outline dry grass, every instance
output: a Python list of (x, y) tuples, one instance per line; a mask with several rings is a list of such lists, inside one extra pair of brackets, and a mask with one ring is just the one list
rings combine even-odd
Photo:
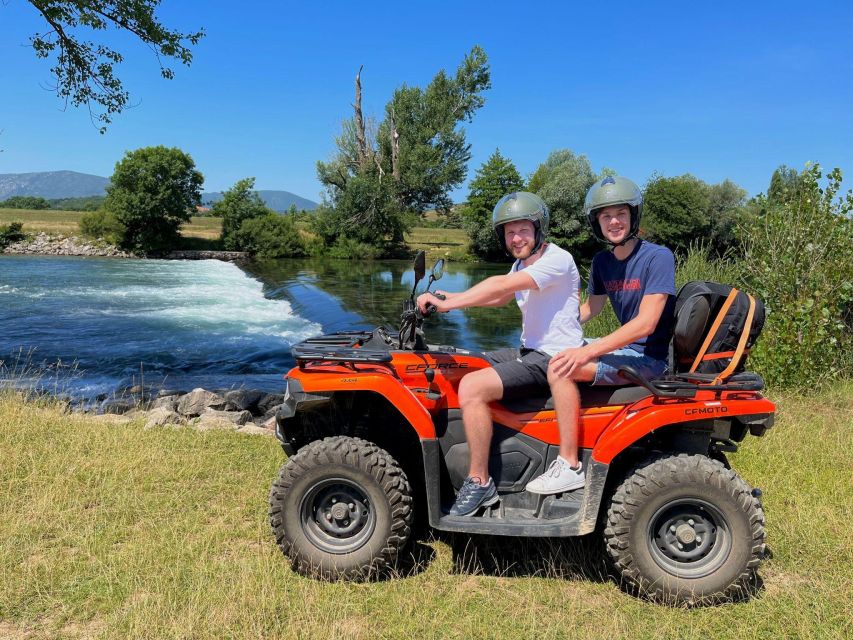
[[(0, 226), (15, 221), (23, 222), (24, 230), (28, 233), (47, 232), (45, 233), (70, 236), (79, 234), (79, 222), (85, 212), (44, 210), (0, 209)], [(208, 240), (218, 239), (221, 229), (221, 219), (208, 217), (192, 217), (190, 222), (182, 227), (182, 236), (190, 238), (200, 238)]]
[(468, 250), (469, 240), (466, 231), (458, 229), (415, 227), (406, 236), (406, 241), (412, 250), (425, 250), (429, 261), (440, 258), (462, 261), (469, 260)]
[(62, 415), (56, 406), (27, 404), (7, 394), (0, 401), (0, 638), (372, 638), (376, 637), (475, 638), (850, 638), (850, 610), (853, 605), (851, 522), (853, 451), (853, 384), (819, 397), (781, 397), (779, 422), (764, 439), (749, 438), (732, 461), (749, 482), (764, 488), (769, 541), (775, 556), (762, 567), (763, 590), (747, 603), (691, 610), (667, 608), (632, 598), (602, 576), (601, 558), (594, 539), (558, 541), (504, 541), (465, 536), (429, 540), (416, 545), (419, 564), (395, 579), (372, 584), (321, 583), (294, 575), (276, 547), (267, 526), (266, 493), (283, 457), (274, 440), (232, 433), (165, 429), (144, 431), (137, 423), (110, 424), (75, 415)]

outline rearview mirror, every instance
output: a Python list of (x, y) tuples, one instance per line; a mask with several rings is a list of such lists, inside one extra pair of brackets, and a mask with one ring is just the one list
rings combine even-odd
[(416, 282), (420, 280), (425, 276), (426, 258), (424, 251), (419, 251), (416, 255), (414, 262), (414, 268), (415, 278)]
[(431, 277), (434, 282), (442, 278), (444, 271), (445, 262), (443, 258), (437, 260), (434, 265), (432, 271)]

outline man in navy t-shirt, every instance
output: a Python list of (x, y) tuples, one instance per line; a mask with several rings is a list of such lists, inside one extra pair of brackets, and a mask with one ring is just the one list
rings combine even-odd
[(596, 237), (612, 246), (612, 251), (602, 251), (593, 258), (587, 301), (580, 306), (580, 322), (584, 323), (599, 314), (609, 299), (621, 326), (609, 335), (596, 340), (588, 340), (584, 346), (565, 349), (550, 360), (548, 378), (557, 412), (562, 451), (568, 450), (572, 455), (558, 458), (545, 473), (530, 482), (526, 491), (542, 494), (558, 493), (583, 486), (583, 469), (578, 457), (578, 425), (580, 402), (577, 381), (590, 382), (596, 385), (620, 385), (628, 383), (618, 372), (621, 366), (628, 365), (650, 380), (661, 376), (667, 369), (668, 348), (674, 320), (675, 288), (675, 266), (673, 254), (669, 249), (637, 238), (643, 203), (642, 193), (635, 183), (623, 177), (609, 176), (593, 185), (587, 194), (584, 209)]

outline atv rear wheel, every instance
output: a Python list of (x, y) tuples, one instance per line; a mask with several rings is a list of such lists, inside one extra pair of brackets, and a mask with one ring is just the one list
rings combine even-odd
[(342, 578), (356, 580), (374, 578), (391, 566), (408, 540), (412, 518), (412, 497), (408, 480), (399, 465), (386, 451), (362, 439), (347, 437), (332, 437), (306, 445), (284, 465), (270, 492), (270, 524), (280, 548), (292, 561), (294, 570), (303, 575), (330, 580)]
[(745, 594), (748, 581), (763, 558), (765, 546), (764, 515), (760, 502), (745, 481), (718, 461), (701, 455), (680, 455), (645, 461), (627, 477), (615, 492), (608, 511), (604, 536), (608, 552), (622, 578), (644, 596), (676, 604), (705, 603), (737, 598)]

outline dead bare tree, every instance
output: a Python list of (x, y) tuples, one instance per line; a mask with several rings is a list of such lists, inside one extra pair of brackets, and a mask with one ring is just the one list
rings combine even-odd
[(360, 169), (366, 169), (372, 154), (368, 148), (367, 140), (361, 102), (362, 100), (362, 92), (360, 76), (363, 69), (363, 65), (361, 65), (355, 80), (355, 103), (353, 104), (356, 129), (356, 135), (358, 151), (358, 161)]

